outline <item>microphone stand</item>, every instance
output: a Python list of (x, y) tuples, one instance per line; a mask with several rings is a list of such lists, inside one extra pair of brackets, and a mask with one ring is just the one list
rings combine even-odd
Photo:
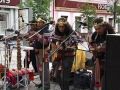
[[(44, 84), (45, 76), (44, 78), (45, 73), (44, 75), (45, 63), (45, 50), (44, 43), (45, 45), (44, 40), (45, 36), (44, 33), (45, 35), (44, 31), (42, 35), (43, 35), (43, 41), (41, 42), (43, 42), (42, 46), (43, 44), (42, 50), (43, 48), (42, 52), (43, 50), (42, 61), (42, 90), (44, 90), (45, 82)], [(45, 24), (45, 26), (39, 30), (34, 34), (29, 37), (28, 38), (27, 40), (31, 38), (39, 33), (46, 28), (49, 24)], [(38, 68), (39, 68), (39, 67), (38, 66)]]
[(42, 82), (43, 86), (42, 84), (42, 90), (44, 90), (45, 83), (44, 82), (44, 77), (45, 71), (44, 73), (45, 63), (45, 53), (44, 40), (44, 33), (43, 36), (43, 49), (42, 62)]
[(39, 30), (35, 33), (29, 37), (28, 36), (27, 40), (38, 34), (40, 32), (47, 27), (47, 23), (43, 28)]

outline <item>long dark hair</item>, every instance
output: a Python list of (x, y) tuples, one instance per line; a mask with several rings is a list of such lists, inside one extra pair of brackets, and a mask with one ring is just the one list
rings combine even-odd
[(67, 19), (61, 18), (60, 19), (59, 18), (57, 22), (59, 22), (61, 19), (64, 23), (64, 27), (65, 26), (64, 32), (60, 32), (59, 27), (58, 29), (59, 24), (60, 23), (56, 23), (55, 30), (55, 34), (59, 36), (65, 36), (63, 35), (67, 36), (71, 34), (73, 30), (69, 23), (65, 20)]
[(105, 32), (105, 34), (115, 34), (115, 32), (112, 26), (113, 25), (108, 24), (110, 23), (105, 22), (100, 25), (103, 27), (103, 28)]
[(92, 43), (100, 43), (106, 40), (107, 33), (108, 34), (115, 34), (115, 32), (113, 28), (109, 23), (105, 22), (98, 24), (98, 28), (99, 27), (103, 29), (103, 33), (101, 35), (99, 34), (95, 31), (92, 35), (91, 40), (92, 38)]

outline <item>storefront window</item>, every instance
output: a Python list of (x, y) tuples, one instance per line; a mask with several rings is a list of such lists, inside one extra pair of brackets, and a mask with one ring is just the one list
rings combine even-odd
[(7, 14), (1, 13), (0, 14), (0, 35), (4, 35), (5, 34), (5, 30), (7, 27)]
[(109, 18), (109, 25), (110, 23), (113, 27), (113, 18)]
[(81, 32), (81, 27), (80, 20), (81, 22), (81, 17), (76, 16), (75, 19), (75, 30)]

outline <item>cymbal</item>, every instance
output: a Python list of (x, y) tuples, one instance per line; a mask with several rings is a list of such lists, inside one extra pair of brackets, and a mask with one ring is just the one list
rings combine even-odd
[[(34, 48), (33, 47), (25, 46), (21, 46), (20, 45), (21, 49), (26, 50), (33, 50)], [(17, 48), (17, 46), (14, 46), (14, 48)]]
[(21, 46), (21, 49), (26, 50), (33, 50), (35, 48), (26, 46)]

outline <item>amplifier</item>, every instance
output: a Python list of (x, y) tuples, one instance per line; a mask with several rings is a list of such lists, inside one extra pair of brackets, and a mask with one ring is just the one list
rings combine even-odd
[(107, 35), (106, 50), (106, 55), (105, 68), (105, 72), (104, 87), (105, 89), (103, 90), (120, 90), (120, 83), (119, 85), (120, 81), (120, 35), (118, 34), (109, 34)]

